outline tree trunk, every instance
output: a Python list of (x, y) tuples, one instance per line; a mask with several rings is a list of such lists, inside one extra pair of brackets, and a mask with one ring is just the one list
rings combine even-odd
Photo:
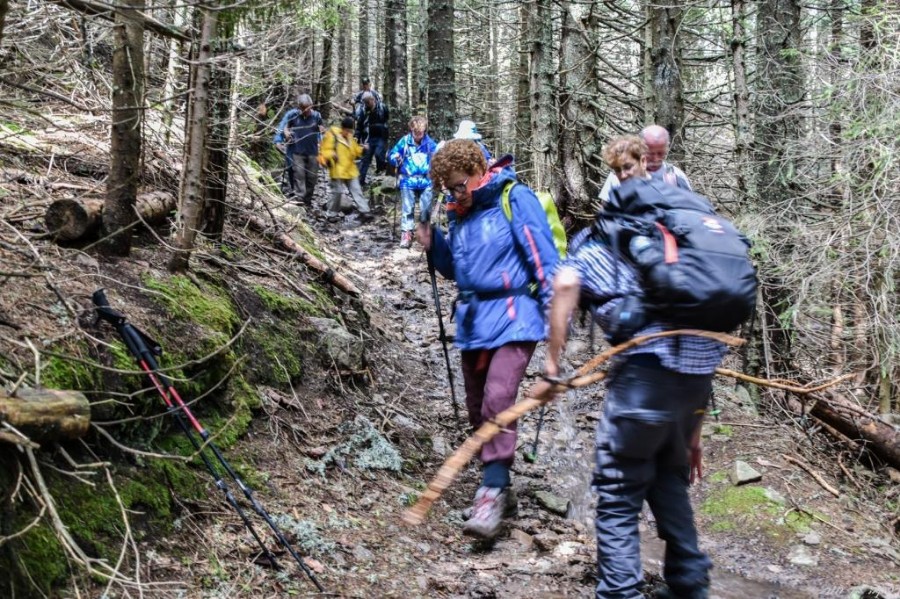
[[(232, 81), (231, 70), (223, 64), (212, 67), (210, 85), (210, 113), (209, 140), (206, 146), (208, 154), (206, 160), (207, 170), (204, 182), (205, 188), (202, 221), (204, 235), (215, 240), (221, 240), (223, 233), (227, 207), (227, 194), (231, 113), (229, 103), (231, 95)], [(230, 25), (225, 28), (220, 27), (217, 43), (220, 47), (227, 40), (231, 39), (233, 32)]]
[(406, 0), (387, 0), (386, 11), (386, 30), (388, 53), (388, 71), (391, 76), (387, 78), (391, 84), (386, 90), (386, 98), (390, 108), (389, 139), (391, 143), (405, 133), (407, 120), (409, 116), (408, 94), (407, 81), (408, 76), (407, 65), (407, 23), (406, 18), (407, 4)]
[(9, 5), (7, 0), (0, 0), (0, 44), (2, 44), (3, 38), (3, 34), (6, 16), (8, 12)]
[(113, 59), (112, 120), (110, 154), (110, 169), (107, 185), (106, 213), (103, 222), (103, 235), (106, 239), (102, 245), (104, 253), (120, 256), (128, 256), (131, 246), (132, 226), (135, 221), (134, 207), (140, 175), (142, 139), (143, 92), (143, 28), (137, 18), (137, 0), (123, 0), (123, 7), (116, 11), (115, 37), (116, 41)]
[(733, 32), (730, 44), (734, 82), (733, 96), (734, 100), (734, 108), (735, 162), (737, 170), (737, 182), (738, 210), (745, 205), (750, 192), (750, 184), (751, 180), (749, 160), (750, 156), (750, 94), (747, 81), (746, 52), (746, 23), (747, 17), (745, 0), (732, 0), (732, 26)]
[[(182, 42), (173, 38), (169, 40), (168, 57), (165, 81), (163, 87), (162, 99), (163, 109), (163, 120), (165, 131), (165, 141), (168, 145), (172, 132), (172, 123), (177, 105), (176, 90), (176, 83), (178, 70), (178, 63), (182, 49)], [(184, 6), (180, 6), (174, 9), (174, 18), (173, 25), (180, 30), (185, 22), (188, 8)]]
[(519, 167), (519, 172), (529, 172), (532, 167), (531, 152), (529, 142), (531, 138), (531, 115), (529, 70), (530, 56), (531, 16), (532, 6), (527, 2), (522, 2), (518, 8), (518, 57), (515, 123), (515, 147), (514, 151)]
[(649, 7), (648, 24), (650, 31), (650, 45), (648, 54), (650, 61), (650, 82), (651, 108), (648, 113), (655, 123), (668, 129), (671, 140), (670, 155), (674, 161), (679, 162), (684, 156), (684, 102), (682, 92), (682, 59), (681, 44), (678, 35), (683, 17), (683, 10), (677, 3), (661, 4), (651, 3)]
[(31, 439), (37, 441), (45, 440), (49, 441), (80, 438), (86, 434), (90, 425), (90, 405), (86, 397), (79, 391), (40, 389), (19, 389), (15, 396), (11, 396), (0, 386), (0, 421), (9, 423)]
[(601, 116), (593, 111), (592, 101), (599, 96), (599, 89), (593, 66), (595, 61), (585, 59), (596, 52), (591, 46), (596, 17), (586, 4), (567, 1), (561, 3), (563, 14), (560, 48), (560, 108), (559, 163), (562, 168), (559, 189), (555, 197), (558, 205), (567, 213), (577, 212), (589, 219), (592, 215), (591, 203), (601, 183), (599, 139), (597, 133)]
[(430, 128), (435, 139), (449, 139), (455, 130), (455, 123), (457, 115), (454, 49), (454, 0), (429, 0), (428, 9), (428, 91), (427, 102)]
[(360, 0), (359, 4), (358, 33), (359, 73), (360, 78), (370, 76), (370, 21), (371, 17), (370, 10), (370, 0)]
[(174, 244), (176, 251), (169, 263), (169, 269), (174, 272), (186, 271), (203, 210), (204, 175), (206, 154), (205, 147), (208, 128), (210, 63), (212, 56), (212, 42), (216, 29), (217, 11), (203, 10), (201, 33), (191, 89), (193, 90), (189, 98), (191, 105), (184, 155), (184, 167), (180, 192), (180, 205)]
[[(58, 241), (70, 241), (82, 238), (96, 231), (103, 217), (104, 201), (97, 199), (90, 199), (82, 201), (70, 199), (55, 200), (47, 209), (44, 222), (47, 229)], [(153, 225), (162, 224), (166, 218), (176, 207), (175, 197), (170, 193), (158, 191), (138, 195), (134, 210), (139, 214), (142, 221)]]
[(529, 29), (531, 34), (530, 65), (531, 123), (533, 171), (531, 182), (533, 188), (541, 190), (554, 189), (555, 175), (554, 168), (556, 151), (554, 143), (556, 129), (555, 125), (558, 119), (554, 95), (554, 79), (555, 71), (553, 63), (553, 27), (550, 0), (534, 0), (531, 25)]
[[(314, 101), (320, 106), (324, 106), (331, 100), (332, 94), (331, 74), (332, 70), (332, 49), (333, 39), (335, 32), (335, 24), (329, 21), (323, 33), (322, 63), (315, 90), (314, 97)], [(323, 118), (327, 118), (325, 113), (323, 111)]]

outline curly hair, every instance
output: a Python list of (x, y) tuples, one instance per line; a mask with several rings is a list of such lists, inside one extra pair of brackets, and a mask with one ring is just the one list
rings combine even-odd
[(614, 169), (621, 166), (628, 157), (632, 158), (639, 163), (641, 159), (648, 151), (647, 146), (643, 139), (635, 135), (624, 135), (612, 139), (602, 148), (602, 156), (607, 165)]
[(445, 143), (432, 159), (430, 171), (430, 178), (437, 189), (444, 189), (452, 172), (461, 172), (470, 176), (479, 171), (483, 173), (487, 170), (487, 164), (481, 149), (474, 141), (463, 139), (454, 139)]

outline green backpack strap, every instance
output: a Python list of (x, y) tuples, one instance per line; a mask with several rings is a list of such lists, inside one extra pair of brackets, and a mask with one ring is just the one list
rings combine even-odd
[[(548, 192), (534, 192), (539, 201), (545, 213), (552, 235), (555, 246), (561, 259), (566, 257), (567, 253), (567, 243), (565, 229), (559, 217), (557, 209), (552, 197)], [(501, 197), (501, 206), (505, 216), (510, 223), (512, 223), (512, 214), (511, 203), (509, 198), (512, 187), (518, 182), (512, 180), (504, 188)]]

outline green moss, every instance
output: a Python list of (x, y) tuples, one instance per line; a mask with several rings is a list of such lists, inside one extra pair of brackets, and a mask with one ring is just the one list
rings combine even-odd
[[(18, 561), (20, 571), (27, 572), (28, 576), (40, 589), (46, 593), (66, 579), (69, 571), (67, 559), (65, 552), (48, 524), (44, 523), (30, 530), (13, 544), (14, 559)], [(22, 576), (23, 582), (28, 579)]]
[(257, 354), (253, 366), (255, 380), (262, 383), (274, 385), (286, 385), (291, 384), (299, 379), (303, 373), (302, 342), (290, 336), (276, 324), (272, 326), (262, 326), (249, 334), (246, 345)]
[(60, 356), (72, 356), (84, 360), (91, 360), (86, 346), (82, 341), (55, 344), (49, 351), (57, 355), (49, 356), (45, 355), (41, 367), (41, 383), (44, 387), (53, 389), (92, 390), (96, 387), (96, 369), (85, 362), (67, 359)]
[(182, 276), (172, 276), (167, 279), (157, 279), (149, 275), (144, 277), (143, 282), (148, 288), (158, 292), (152, 296), (176, 317), (203, 325), (216, 332), (222, 333), (230, 336), (240, 321), (230, 299), (217, 288), (207, 284), (201, 284), (201, 289), (189, 279)]
[(723, 435), (729, 437), (733, 437), (733, 427), (729, 425), (716, 424), (713, 428), (713, 434), (718, 434)]
[(699, 509), (700, 514), (711, 519), (710, 530), (721, 532), (759, 530), (774, 539), (786, 539), (788, 531), (797, 530), (794, 524), (781, 516), (784, 509), (780, 503), (770, 498), (765, 489), (755, 486), (742, 486), (736, 487), (726, 484), (712, 490)]
[(253, 285), (252, 287), (255, 293), (259, 296), (263, 303), (269, 311), (277, 315), (290, 315), (305, 312), (302, 299), (297, 298), (279, 293), (259, 285)]

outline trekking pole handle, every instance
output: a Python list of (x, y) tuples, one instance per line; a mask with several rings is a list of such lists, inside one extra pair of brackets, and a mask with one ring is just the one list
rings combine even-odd
[(95, 291), (92, 295), (92, 301), (96, 309), (97, 318), (105, 321), (115, 326), (119, 326), (125, 322), (126, 318), (123, 314), (111, 308), (105, 293), (105, 289), (101, 288)]

